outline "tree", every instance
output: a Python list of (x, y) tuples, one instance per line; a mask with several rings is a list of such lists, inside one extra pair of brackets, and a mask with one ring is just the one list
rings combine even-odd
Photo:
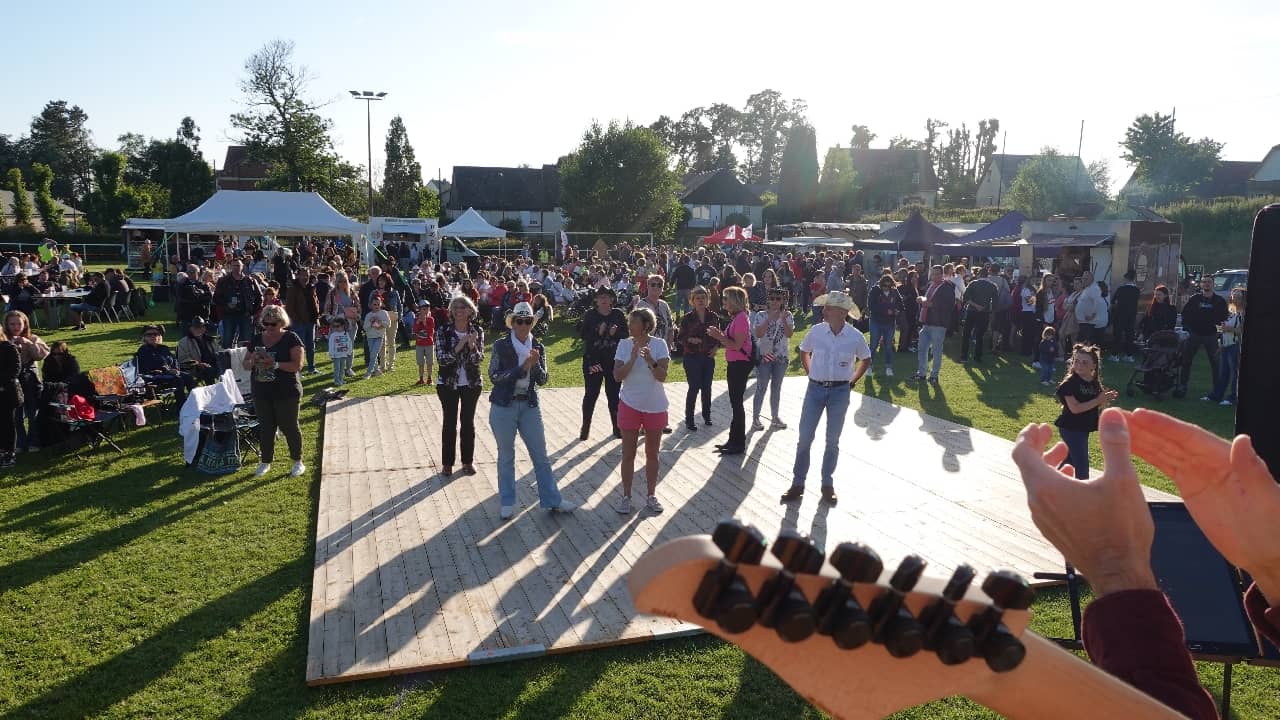
[(681, 183), (669, 165), (669, 150), (652, 129), (611, 121), (607, 127), (594, 123), (584, 132), (581, 144), (561, 162), (561, 205), (568, 216), (571, 229), (577, 231), (653, 232), (659, 239), (670, 239), (684, 212), (677, 198)]
[(32, 163), (32, 175), (35, 204), (40, 216), (46, 233), (52, 234), (64, 232), (65, 227), (63, 213), (51, 194), (51, 187), (53, 179), (53, 174), (50, 168), (42, 163)]
[(853, 167), (850, 151), (838, 145), (829, 149), (824, 161), (818, 185), (817, 219), (827, 221), (843, 221), (854, 214), (857, 188), (856, 183), (857, 174)]
[(329, 134), (331, 123), (316, 112), (321, 106), (303, 97), (310, 78), (307, 68), (293, 63), (294, 44), (290, 41), (274, 40), (249, 57), (244, 64), (245, 75), (240, 86), (244, 96), (245, 112), (231, 114), (231, 125), (242, 133), (241, 140), (250, 158), (268, 165), (272, 169), (264, 187), (292, 191), (314, 190), (323, 193), (327, 189), (334, 190), (335, 178), (345, 177), (348, 169), (336, 157)]
[(512, 233), (523, 233), (525, 229), (522, 221), (517, 217), (508, 217), (500, 220), (496, 227)]
[(804, 123), (796, 123), (789, 130), (780, 169), (780, 179), (775, 222), (785, 223), (811, 219), (816, 208), (819, 173), (816, 149), (816, 135), (812, 127)]
[(48, 166), (54, 174), (52, 192), (54, 196), (74, 204), (87, 195), (91, 187), (91, 167), (96, 154), (87, 125), (88, 115), (78, 106), (69, 106), (65, 100), (49, 101), (40, 114), (32, 120), (27, 153), (29, 162), (39, 162)]
[(197, 207), (215, 192), (215, 178), (213, 170), (200, 153), (199, 144), (199, 128), (188, 115), (181, 120), (174, 137), (168, 140), (147, 139), (139, 134), (129, 133), (119, 136), (120, 152), (128, 158), (123, 181), (137, 191), (150, 196), (152, 208), (171, 217), (177, 217)]
[(781, 162), (785, 146), (785, 140), (794, 124), (808, 124), (804, 116), (808, 105), (801, 99), (786, 101), (778, 91), (769, 89), (754, 94), (748, 98), (742, 117), (741, 145), (745, 148), (747, 157), (743, 164), (742, 175), (749, 182), (769, 184), (779, 180)]
[(999, 119), (992, 118), (979, 121), (977, 134), (973, 134), (964, 122), (958, 127), (949, 127), (948, 123), (933, 119), (927, 120), (926, 127), (927, 138), (925, 144), (928, 150), (942, 191), (940, 201), (944, 207), (974, 207), (976, 200), (977, 186), (988, 169), (995, 151), (995, 138), (999, 128)]
[(925, 143), (902, 135), (897, 135), (890, 139), (889, 144), (889, 149), (909, 149), (926, 150)]
[(91, 225), (101, 232), (116, 232), (128, 217), (149, 216), (153, 211), (150, 196), (124, 181), (127, 159), (122, 153), (104, 152), (92, 166), (94, 189), (88, 198), (88, 219)]
[(385, 141), (386, 160), (382, 188), (382, 215), (398, 217), (419, 217), (422, 200), (421, 191), (423, 187), (421, 166), (416, 160), (414, 149), (409, 141), (406, 128), (401, 117), (397, 115), (391, 121)]
[(1206, 137), (1196, 141), (1176, 130), (1174, 117), (1157, 112), (1153, 115), (1140, 115), (1126, 131), (1125, 140), (1119, 144), (1124, 148), (1123, 159), (1135, 166), (1134, 176), (1143, 190), (1138, 194), (1148, 205), (1182, 198), (1195, 186), (1208, 179), (1219, 164), (1223, 144)]
[(1108, 162), (1104, 160), (1091, 161), (1087, 166), (1086, 171), (1091, 186), (1099, 197), (1105, 198), (1110, 196), (1110, 167)]
[(1074, 157), (1064, 157), (1053, 148), (1045, 147), (1040, 154), (1023, 165), (1014, 179), (1007, 197), (1011, 207), (1034, 219), (1045, 219), (1056, 214), (1070, 213), (1076, 204), (1099, 201), (1100, 196), (1093, 184), (1094, 180), (1088, 171), (1081, 172), (1079, 159)]
[(867, 125), (856, 124), (852, 126), (852, 137), (850, 147), (853, 150), (861, 150), (868, 149), (872, 141), (878, 136), (870, 131)]
[(440, 199), (436, 192), (428, 186), (421, 186), (418, 191), (419, 200), (417, 211), (415, 217), (426, 218), (442, 218), (442, 209)]
[(7, 176), (8, 180), (7, 187), (13, 194), (13, 200), (15, 224), (19, 226), (30, 226), (32, 222), (32, 207), (23, 178), (21, 170), (15, 167), (9, 169)]

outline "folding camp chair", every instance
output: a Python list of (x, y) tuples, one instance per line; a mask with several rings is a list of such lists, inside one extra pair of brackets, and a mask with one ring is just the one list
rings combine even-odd
[[(69, 434), (73, 435), (77, 432), (84, 432), (89, 438), (95, 449), (105, 443), (109, 445), (119, 453), (123, 454), (123, 450), (108, 436), (106, 431), (108, 424), (121, 420), (121, 413), (112, 411), (97, 411), (93, 419), (72, 418), (73, 406), (52, 402), (47, 405), (55, 414), (55, 422), (65, 426)], [(79, 457), (78, 447), (72, 451)]]
[[(164, 387), (147, 382), (145, 377), (138, 372), (136, 357), (121, 364), (120, 369), (130, 396), (142, 398), (144, 407), (155, 406), (163, 413), (167, 410), (176, 409), (176, 390), (171, 387)], [(147, 405), (146, 400), (156, 400), (155, 404)]]
[[(87, 374), (97, 396), (95, 402), (96, 407), (104, 410), (123, 413), (126, 405), (141, 405), (144, 409), (159, 406), (161, 402), (159, 398), (146, 398), (143, 392), (131, 391), (121, 366), (109, 366), (89, 370)], [(129, 428), (127, 422), (124, 427)]]

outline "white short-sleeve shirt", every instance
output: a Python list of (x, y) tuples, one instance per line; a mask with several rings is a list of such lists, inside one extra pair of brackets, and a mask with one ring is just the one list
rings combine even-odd
[[(668, 400), (662, 383), (658, 382), (646, 363), (638, 359), (628, 375), (623, 379), (619, 397), (621, 401), (637, 411), (648, 413), (666, 412), (668, 408)], [(650, 361), (656, 363), (660, 360), (671, 358), (665, 339), (649, 336)], [(629, 336), (620, 341), (615, 352), (615, 360), (625, 363), (630, 360), (634, 341)]]
[(806, 333), (799, 347), (799, 351), (812, 353), (809, 374), (810, 379), (822, 382), (851, 382), (853, 378), (855, 361), (871, 359), (871, 352), (864, 336), (858, 329), (846, 323), (838, 335), (834, 334), (826, 321), (810, 328)]

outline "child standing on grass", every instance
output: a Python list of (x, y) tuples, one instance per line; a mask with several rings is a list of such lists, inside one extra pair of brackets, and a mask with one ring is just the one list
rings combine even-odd
[(365, 332), (369, 355), (369, 363), (366, 369), (365, 379), (382, 374), (385, 364), (385, 359), (383, 354), (386, 337), (387, 329), (391, 324), (390, 316), (382, 307), (381, 298), (375, 294), (370, 297), (369, 303), (370, 311), (365, 317), (363, 325)]
[(347, 320), (342, 316), (336, 315), (329, 318), (330, 331), (328, 339), (329, 356), (333, 363), (334, 386), (342, 386), (345, 381), (345, 374), (350, 370), (353, 353), (353, 341), (347, 330)]
[(1042, 338), (1037, 350), (1037, 356), (1040, 366), (1041, 385), (1046, 386), (1051, 386), (1054, 367), (1057, 354), (1057, 339), (1055, 327), (1048, 325), (1042, 330)]
[(416, 347), (416, 357), (419, 370), (419, 376), (418, 385), (431, 384), (433, 375), (435, 332), (435, 321), (428, 301), (424, 299), (417, 302), (418, 309), (412, 329)]
[(1118, 391), (1102, 387), (1100, 373), (1100, 353), (1097, 347), (1092, 345), (1076, 344), (1073, 349), (1069, 370), (1067, 375), (1058, 387), (1056, 395), (1063, 409), (1055, 424), (1069, 452), (1062, 465), (1073, 465), (1075, 477), (1081, 479), (1089, 479), (1088, 435), (1097, 431), (1100, 410), (1118, 397)]

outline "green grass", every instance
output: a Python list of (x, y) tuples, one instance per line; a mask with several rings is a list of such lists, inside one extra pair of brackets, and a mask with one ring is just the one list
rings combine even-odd
[[(346, 718), (807, 718), (821, 714), (736, 647), (705, 637), (650, 643), (505, 664), (311, 689), (303, 685), (322, 413), (306, 404), (302, 414), (308, 475), (289, 479), (285, 462), (262, 481), (240, 474), (213, 478), (182, 469), (172, 420), (132, 431), (121, 440), (127, 453), (85, 452), (85, 459), (24, 455), (16, 469), (0, 476), (0, 716), (19, 718), (139, 717)], [(981, 369), (946, 362), (939, 391), (907, 382), (913, 359), (899, 357), (896, 382), (870, 381), (870, 394), (1010, 438), (1028, 421), (1053, 419), (1058, 407), (1020, 361), (990, 359)], [(119, 362), (135, 350), (141, 321), (51, 333), (46, 339), (68, 339), (85, 368)], [(1274, 672), (1245, 666), (1236, 671), (1234, 707), (1239, 718), (1280, 717), (1280, 681)], [(548, 340), (552, 386), (580, 384), (575, 342), (558, 322)], [(1231, 411), (1194, 400), (1150, 403), (1225, 435), (1231, 431)], [(416, 387), (411, 352), (395, 374), (347, 385), (354, 396), (431, 391)], [(1065, 593), (1048, 590), (1035, 605), (1035, 628), (1051, 634), (1070, 633)], [(962, 699), (951, 699), (902, 713), (903, 718), (988, 718), (992, 714)], [(1115, 385), (1127, 380), (1129, 366), (1106, 364), (1104, 379)], [(1202, 680), (1217, 692), (1220, 668), (1202, 664)], [(1142, 470), (1144, 482), (1167, 489), (1171, 485), (1148, 467)], [(327, 375), (305, 378), (308, 395), (329, 384)], [(1203, 393), (1207, 373), (1201, 360), (1191, 398)], [(146, 320), (173, 318), (166, 307), (159, 307)], [(677, 362), (671, 381), (684, 379)]]

